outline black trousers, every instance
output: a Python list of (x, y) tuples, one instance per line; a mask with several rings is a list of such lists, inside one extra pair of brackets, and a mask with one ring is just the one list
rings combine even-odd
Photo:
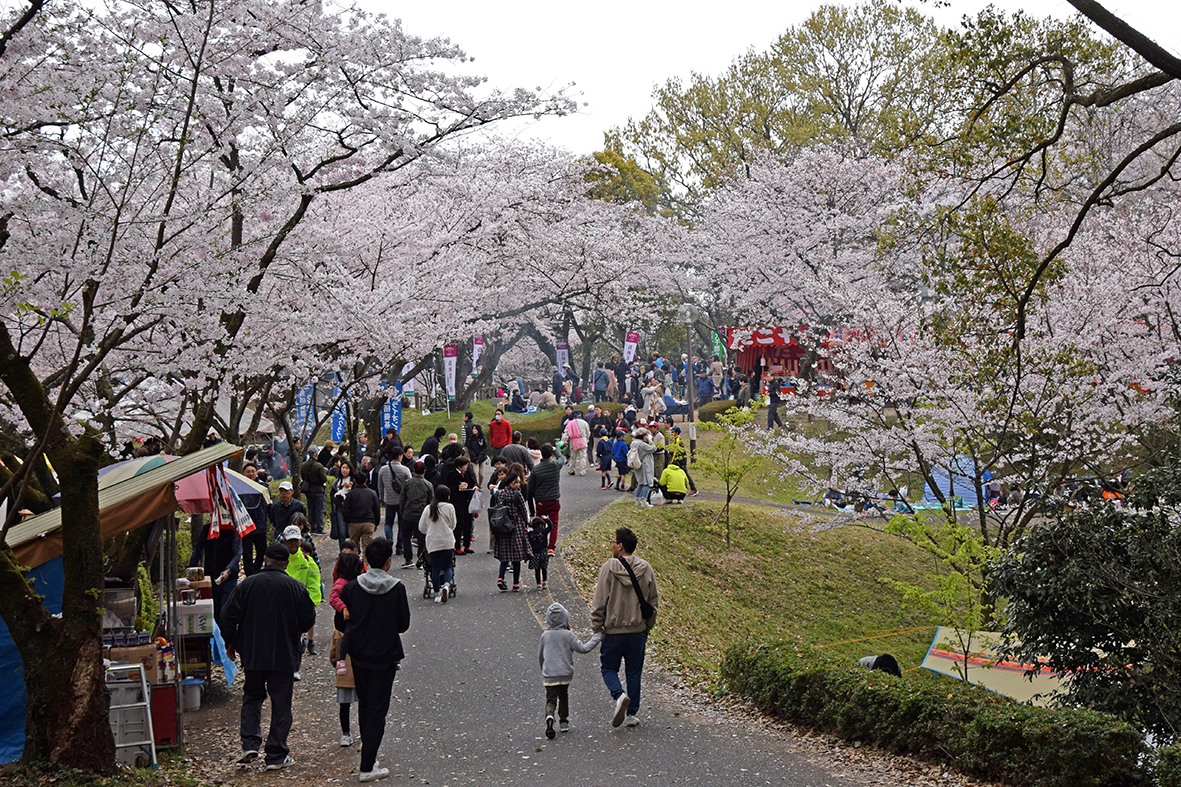
[(250, 576), (260, 571), (265, 551), (268, 545), (266, 525), (257, 528), (242, 539), (242, 565), (246, 576)]
[(364, 773), (374, 770), (378, 751), (383, 738), (386, 720), (390, 705), (392, 688), (397, 672), (397, 665), (379, 669), (370, 669), (359, 666), (354, 662), (352, 666), (358, 702), (358, 725), (362, 743), (360, 771)]
[(289, 752), (287, 738), (292, 724), (293, 674), (289, 671), (246, 670), (245, 674), (243, 703), (241, 712), (240, 731), (243, 751), (261, 749), (261, 708), (263, 700), (269, 696), (271, 704), (270, 727), (265, 748), (265, 763), (270, 764), (283, 763)]
[(569, 684), (546, 685), (546, 701), (545, 712), (547, 717), (555, 715), (556, 710), (558, 720), (562, 722), (568, 721), (569, 715)]

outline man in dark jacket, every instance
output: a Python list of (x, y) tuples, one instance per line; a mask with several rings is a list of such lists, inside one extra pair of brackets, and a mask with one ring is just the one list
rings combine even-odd
[(324, 534), (325, 501), (325, 489), (328, 477), (326, 467), (316, 458), (311, 458), (302, 464), (300, 473), (301, 479), (307, 486), (306, 494), (308, 513), (308, 518), (312, 533), (317, 534)]
[(529, 483), (530, 493), (535, 503), (537, 516), (549, 518), (553, 526), (550, 533), (548, 551), (552, 555), (556, 546), (560, 506), (560, 467), (552, 460), (554, 448), (548, 443), (541, 447), (541, 460), (531, 473)]
[(348, 531), (348, 536), (362, 552), (369, 543), (380, 520), (380, 501), (375, 491), (368, 487), (365, 475), (357, 473), (354, 477), (354, 484), (345, 497), (342, 507), (342, 517)]
[[(261, 571), (265, 550), (269, 542), (267, 535), (267, 525), (269, 504), (262, 495), (247, 495), (242, 499), (256, 529), (242, 538), (242, 566), (246, 575), (250, 576)], [(243, 467), (243, 474), (250, 480), (265, 485), (258, 477), (259, 473), (258, 468), (251, 462)]]
[(242, 752), (237, 761), (240, 765), (250, 763), (258, 756), (261, 743), (261, 708), (263, 700), (269, 695), (271, 705), (271, 722), (265, 749), (265, 761), (267, 770), (276, 770), (295, 764), (289, 753), (287, 738), (292, 722), (293, 676), (298, 664), (302, 634), (315, 623), (315, 608), (306, 588), (287, 574), (288, 549), (280, 542), (267, 547), (262, 571), (243, 580), (228, 600), (223, 610), (224, 636), (229, 648), (241, 654), (245, 679), (240, 728)]
[(349, 612), (348, 624), (342, 643), (350, 658), (356, 687), (361, 745), (360, 782), (374, 781), (388, 776), (388, 769), (376, 767), (376, 758), (383, 736), (391, 698), (392, 685), (404, 653), (400, 635), (409, 629), (410, 615), (405, 585), (388, 573), (392, 563), (393, 544), (385, 539), (374, 539), (364, 551), (369, 570), (347, 584), (339, 594)]
[[(400, 517), (400, 530), (403, 540), (403, 555), (405, 562), (402, 568), (413, 568), (415, 564), (413, 553), (413, 541), (423, 512), (433, 499), (434, 487), (425, 478), (425, 463), (417, 462), (413, 470), (413, 476), (403, 490)], [(420, 540), (420, 553), (422, 548)]]
[(307, 511), (303, 503), (294, 496), (294, 489), (290, 480), (284, 480), (279, 485), (279, 500), (270, 503), (270, 516), (274, 529), (274, 540), (278, 540), (279, 536), (290, 523), (291, 516), (296, 513), (302, 514), (306, 517)]
[(433, 435), (425, 439), (419, 453), (419, 458), (423, 458), (428, 455), (433, 456), (437, 461), (439, 458), (440, 441), (446, 434), (446, 429), (442, 426), (438, 426)]

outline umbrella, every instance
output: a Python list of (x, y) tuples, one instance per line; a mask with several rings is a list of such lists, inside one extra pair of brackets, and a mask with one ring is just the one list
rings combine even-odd
[[(209, 496), (208, 485), (204, 472), (178, 480), (175, 489), (176, 499), (181, 510), (190, 513), (212, 513), (214, 509)], [(247, 506), (254, 507), (260, 502), (270, 503), (269, 491), (266, 487), (251, 481), (243, 475), (227, 469), (226, 476), (231, 488)]]

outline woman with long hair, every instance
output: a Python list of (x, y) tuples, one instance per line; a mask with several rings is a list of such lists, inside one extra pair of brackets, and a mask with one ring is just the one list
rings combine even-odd
[(471, 427), (465, 443), (465, 447), (477, 480), (477, 486), (482, 487), (484, 483), (484, 467), (488, 457), (488, 444), (481, 425), (473, 423)]
[(500, 563), (497, 585), (500, 591), (508, 590), (505, 578), (506, 570), (511, 563), (513, 574), (513, 592), (519, 591), (519, 584), (521, 561), (531, 558), (531, 550), (528, 537), (529, 514), (522, 494), (522, 477), (516, 473), (510, 472), (499, 486), (495, 495), (494, 505), (504, 506), (507, 510), (509, 520), (513, 525), (513, 531), (506, 535), (496, 537), (495, 554)]
[(350, 462), (342, 459), (334, 469), (337, 474), (331, 486), (331, 498), (332, 502), (331, 517), (331, 536), (338, 541), (338, 545), (343, 547), (343, 542), (348, 539), (348, 532), (344, 522), (342, 511), (345, 497), (353, 485), (352, 466)]
[(434, 598), (436, 603), (447, 603), (449, 588), (452, 583), (456, 519), (456, 510), (450, 502), (450, 488), (441, 483), (436, 487), (432, 502), (422, 513), (418, 525), (419, 532), (425, 535), (425, 546), (431, 565), (432, 584), (435, 594)]

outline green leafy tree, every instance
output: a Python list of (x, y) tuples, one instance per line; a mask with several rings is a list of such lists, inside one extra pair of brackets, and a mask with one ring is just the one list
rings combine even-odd
[(710, 447), (697, 452), (696, 461), (702, 471), (719, 479), (725, 485), (726, 501), (714, 521), (713, 526), (725, 515), (725, 525), (724, 529), (727, 549), (731, 548), (730, 505), (743, 479), (759, 465), (759, 459), (750, 453), (743, 440), (743, 435), (753, 428), (754, 410), (731, 407), (726, 412), (719, 414), (714, 422), (700, 423), (698, 427), (719, 433), (717, 441)]
[(1057, 515), (1039, 524), (990, 568), (989, 575), (996, 598), (1006, 600), (1006, 655), (1032, 664), (1044, 657), (1043, 668), (1069, 674), (1066, 702), (1103, 710), (1172, 741), (1181, 729), (1181, 531), (1178, 527), (1178, 506), (1181, 502), (1181, 469), (1172, 467), (1152, 472), (1139, 481), (1122, 509), (1108, 504)]

